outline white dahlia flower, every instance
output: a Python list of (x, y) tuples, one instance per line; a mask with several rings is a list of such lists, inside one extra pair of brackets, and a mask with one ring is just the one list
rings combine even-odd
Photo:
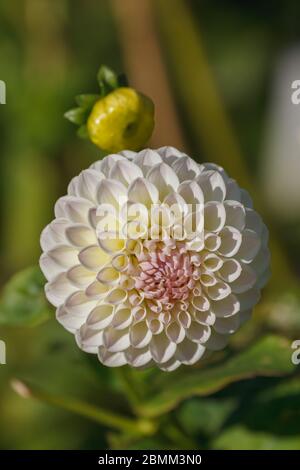
[(268, 232), (259, 215), (253, 210), (250, 196), (220, 167), (210, 163), (198, 164), (185, 154), (172, 147), (164, 147), (157, 150), (144, 150), (138, 153), (127, 151), (107, 156), (74, 178), (68, 188), (68, 194), (57, 201), (55, 208), (55, 218), (42, 232), (41, 245), (44, 252), (40, 259), (41, 268), (48, 281), (45, 288), (47, 298), (57, 309), (57, 319), (66, 329), (74, 334), (80, 348), (87, 352), (97, 354), (101, 363), (111, 367), (129, 364), (134, 367), (156, 365), (163, 370), (171, 371), (183, 364), (193, 364), (201, 358), (205, 352), (223, 349), (229, 338), (250, 315), (253, 307), (259, 300), (260, 292), (268, 277), (269, 267)]

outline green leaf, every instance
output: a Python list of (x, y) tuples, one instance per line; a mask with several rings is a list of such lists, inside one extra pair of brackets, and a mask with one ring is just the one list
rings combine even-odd
[[(270, 379), (264, 381), (261, 386), (256, 388), (255, 393), (253, 393), (253, 389), (243, 396), (241, 402), (240, 407), (230, 421), (230, 425), (229, 432), (241, 423), (249, 430), (249, 434), (259, 432), (278, 436), (279, 440), (283, 436), (298, 436), (300, 439), (300, 386), (299, 375), (289, 379), (283, 378), (270, 381)], [(226, 433), (224, 428), (223, 433)]]
[(5, 286), (0, 301), (0, 324), (12, 326), (34, 326), (41, 323), (49, 318), (51, 311), (44, 294), (44, 290), (45, 278), (38, 267), (31, 267), (15, 274)]
[(207, 396), (217, 391), (222, 389), (231, 383), (257, 376), (278, 376), (291, 373), (295, 368), (291, 361), (291, 346), (289, 340), (275, 335), (271, 335), (261, 339), (245, 350), (217, 366), (204, 370), (191, 370), (187, 372), (180, 372), (165, 376), (167, 377), (159, 383), (161, 392), (153, 393), (149, 399), (139, 405), (138, 410), (142, 415), (150, 417), (158, 416), (175, 408), (179, 403), (188, 398), (194, 396)]
[(88, 138), (88, 134), (87, 127), (84, 123), (82, 126), (81, 125), (77, 131), (78, 138), (79, 137), (83, 139), (87, 139)]
[(212, 446), (214, 449), (231, 450), (300, 450), (300, 435), (281, 436), (277, 436), (270, 433), (257, 431), (258, 430), (252, 431), (246, 428), (242, 425), (237, 425), (225, 430), (214, 442)]
[(113, 90), (117, 88), (118, 88), (118, 79), (117, 75), (113, 70), (108, 67), (104, 65), (102, 65), (99, 69), (97, 76), (98, 81), (100, 88), (102, 96), (104, 96)]
[(200, 433), (206, 436), (212, 435), (219, 431), (224, 422), (237, 406), (236, 399), (231, 397), (225, 399), (207, 398), (197, 398), (189, 400), (182, 404), (177, 414), (177, 418), (183, 429), (186, 435), (194, 435)]
[(64, 117), (70, 121), (71, 122), (78, 125), (82, 125), (85, 123), (86, 119), (86, 110), (83, 109), (79, 107), (71, 109), (64, 114)]
[(98, 94), (80, 94), (75, 97), (75, 100), (79, 107), (85, 110), (90, 110), (96, 102), (97, 101), (100, 99), (100, 95)]

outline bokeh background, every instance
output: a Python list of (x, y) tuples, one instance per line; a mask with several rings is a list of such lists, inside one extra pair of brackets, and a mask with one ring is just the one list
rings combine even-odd
[[(143, 391), (152, 380), (158, 387), (172, 388), (172, 382), (154, 371), (122, 374), (103, 367), (76, 347), (73, 338), (56, 323), (53, 312), (44, 302), (36, 271), (21, 271), (19, 294), (14, 294), (15, 284), (0, 298), (0, 338), (7, 344), (7, 365), (0, 365), (0, 449), (200, 448), (237, 449), (300, 449), (300, 379), (295, 367), (291, 370), (291, 340), (300, 339), (300, 106), (291, 103), (292, 82), (300, 78), (300, 4), (298, 0), (263, 2), (188, 0), (4, 0), (0, 4), (0, 79), (5, 81), (7, 88), (6, 105), (0, 105), (0, 211), (1, 215), (0, 282), (4, 286), (16, 272), (37, 264), (40, 253), (39, 238), (42, 228), (51, 220), (55, 200), (65, 193), (68, 181), (102, 155), (90, 142), (77, 139), (74, 127), (63, 118), (63, 113), (72, 106), (75, 94), (97, 91), (96, 74), (99, 65), (104, 63), (119, 71), (125, 71), (131, 84), (152, 98), (156, 106), (156, 128), (150, 146), (173, 145), (189, 153), (198, 161), (216, 161), (252, 193), (256, 206), (263, 214), (271, 232), (272, 277), (252, 321), (236, 334), (225, 352), (215, 356), (208, 368), (246, 350), (266, 334), (279, 335), (289, 351), (280, 373), (265, 373), (273, 377), (256, 377), (255, 368), (247, 380), (238, 380), (203, 397), (192, 391), (158, 419), (160, 430), (147, 437), (122, 436), (111, 427), (67, 411), (62, 403), (57, 407), (49, 405), (50, 396), (75, 398), (130, 417), (130, 388), (133, 382)], [(24, 399), (15, 394), (10, 385), (12, 378), (24, 379), (47, 393), (36, 400)], [(203, 365), (193, 367), (194, 378), (201, 377)], [(267, 361), (272, 353), (266, 351)]]

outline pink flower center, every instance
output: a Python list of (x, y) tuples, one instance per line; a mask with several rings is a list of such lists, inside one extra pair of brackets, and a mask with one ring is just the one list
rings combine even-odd
[(187, 300), (190, 294), (190, 290), (195, 286), (195, 280), (193, 276), (194, 272), (194, 266), (190, 259), (190, 255), (186, 252), (181, 252), (176, 249), (170, 250), (159, 249), (149, 253), (141, 258), (138, 268), (138, 273), (135, 277), (135, 286), (137, 290), (143, 293), (145, 299), (160, 301), (164, 308), (168, 309), (172, 308), (177, 301), (183, 301)]

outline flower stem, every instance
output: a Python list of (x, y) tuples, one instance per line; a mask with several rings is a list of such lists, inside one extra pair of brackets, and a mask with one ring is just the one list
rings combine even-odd
[(32, 398), (50, 405), (55, 406), (82, 416), (94, 421), (102, 425), (135, 435), (150, 435), (154, 433), (156, 429), (155, 425), (152, 421), (143, 419), (136, 420), (122, 416), (113, 412), (99, 408), (98, 406), (91, 405), (80, 400), (54, 395), (44, 391), (36, 387), (30, 386), (25, 382), (14, 379), (11, 383), (11, 385), (14, 391), (24, 398)]
[(130, 369), (126, 367), (121, 367), (116, 370), (116, 374), (118, 377), (122, 385), (124, 391), (134, 411), (136, 410), (136, 405), (140, 402), (141, 398), (141, 394), (138, 385), (134, 379), (133, 377)]
[(187, 450), (197, 449), (198, 447), (197, 443), (190, 437), (183, 433), (176, 423), (172, 422), (172, 420), (169, 420), (163, 428), (163, 434), (174, 444), (177, 449), (189, 449)]

